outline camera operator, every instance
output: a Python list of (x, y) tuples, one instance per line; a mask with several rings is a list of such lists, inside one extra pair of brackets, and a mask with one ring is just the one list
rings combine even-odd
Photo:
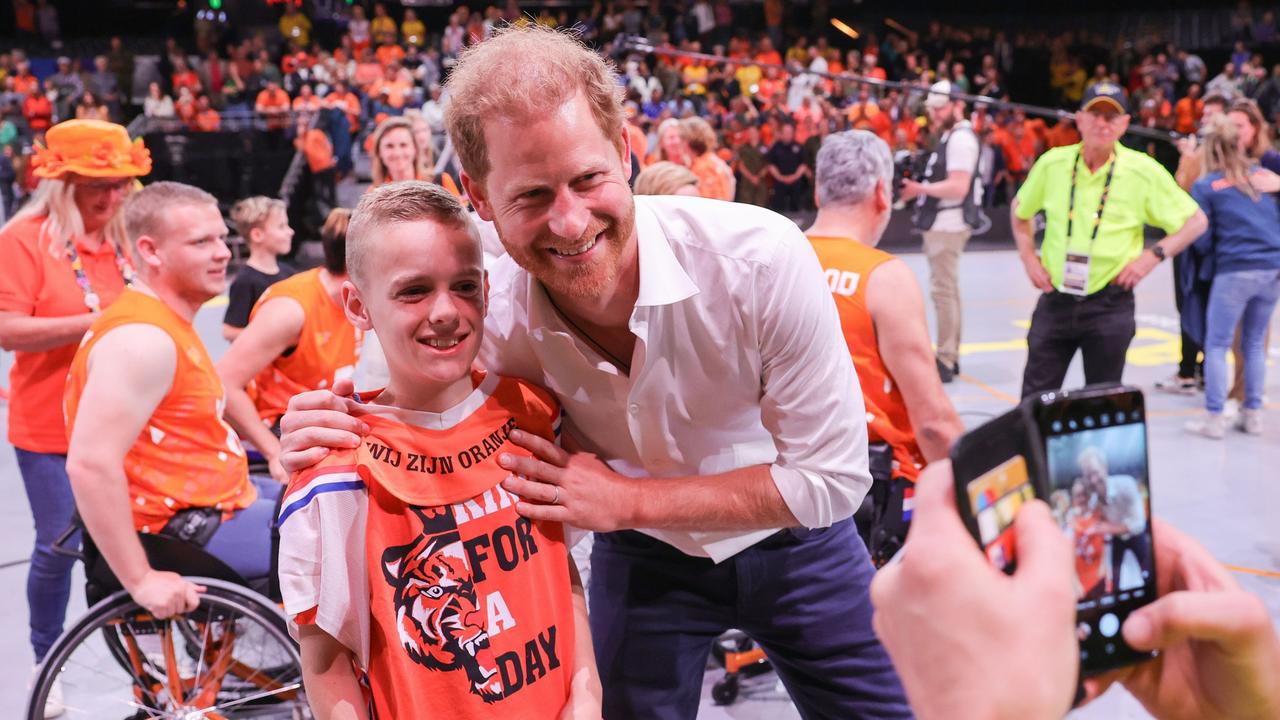
[[(1019, 570), (1010, 577), (992, 567), (963, 526), (955, 505), (950, 464), (942, 462), (929, 465), (918, 480), (913, 525), (901, 562), (882, 569), (873, 582), (874, 626), (900, 673), (913, 711), (923, 720), (954, 717), (1023, 718), (1062, 717), (1069, 708), (1077, 678), (1078, 652), (1071, 548), (1042, 502), (1027, 503), (1015, 520)], [(1121, 629), (1124, 639), (1136, 649), (1161, 651), (1156, 659), (1085, 680), (1085, 699), (1094, 699), (1118, 681), (1156, 718), (1280, 718), (1280, 642), (1263, 601), (1245, 590), (1198, 542), (1157, 518), (1153, 521), (1158, 599), (1128, 616)]]
[(942, 381), (948, 384), (959, 371), (958, 358), (962, 321), (962, 311), (958, 280), (958, 267), (960, 256), (974, 229), (980, 225), (981, 187), (977, 175), (980, 146), (978, 137), (970, 123), (962, 117), (964, 102), (951, 99), (952, 85), (947, 81), (939, 81), (932, 86), (924, 104), (928, 115), (931, 134), (938, 140), (924, 167), (923, 182), (908, 179), (904, 182), (901, 197), (904, 201), (917, 200), (913, 224), (923, 232), (923, 244), (930, 271), (931, 294), (937, 318), (936, 366)]

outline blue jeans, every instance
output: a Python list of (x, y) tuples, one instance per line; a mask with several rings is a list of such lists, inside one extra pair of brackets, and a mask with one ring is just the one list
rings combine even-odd
[(279, 502), (284, 486), (267, 476), (249, 475), (257, 490), (258, 496), (254, 503), (238, 512), (231, 518), (220, 525), (205, 547), (206, 551), (225, 562), (246, 580), (257, 580), (269, 576), (272, 569), (272, 534)]
[[(62, 632), (70, 592), (71, 578), (75, 558), (53, 553), (52, 543), (70, 526), (75, 508), (74, 499), (65, 467), (66, 455), (32, 452), (15, 447), (15, 452), (34, 520), (36, 536), (31, 558), (26, 587), (29, 610), (30, 639), (36, 662), (40, 662)], [(79, 550), (80, 540), (78, 534), (68, 545), (69, 550)]]
[(1207, 411), (1214, 414), (1222, 413), (1226, 397), (1228, 379), (1225, 355), (1231, 347), (1237, 325), (1241, 327), (1242, 353), (1244, 359), (1245, 409), (1261, 409), (1265, 377), (1266, 349), (1264, 345), (1266, 330), (1280, 295), (1280, 269), (1234, 271), (1215, 276), (1211, 290), (1206, 319), (1204, 374)]
[(875, 570), (851, 519), (820, 530), (785, 530), (718, 564), (706, 558), (691, 557), (655, 539), (634, 531), (597, 533), (592, 551), (589, 618), (604, 695), (604, 716), (612, 720), (691, 720), (696, 716), (707, 659), (714, 639), (728, 629), (739, 628), (761, 645), (792, 697), (803, 719), (816, 720), (859, 718), (905, 718), (911, 716), (901, 684), (888, 656), (871, 627), (872, 608), (867, 590)]

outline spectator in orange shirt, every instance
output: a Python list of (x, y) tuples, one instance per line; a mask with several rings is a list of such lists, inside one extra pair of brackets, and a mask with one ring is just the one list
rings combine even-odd
[(38, 133), (47, 130), (51, 127), (54, 109), (52, 102), (46, 93), (35, 92), (26, 96), (22, 104), (22, 112), (33, 132)]
[(774, 48), (773, 43), (769, 37), (765, 36), (760, 39), (757, 52), (755, 56), (755, 61), (763, 65), (782, 65), (782, 57), (778, 51)]
[(369, 89), (369, 96), (376, 97), (385, 94), (386, 98), (385, 103), (398, 112), (403, 109), (407, 98), (412, 91), (414, 86), (412, 75), (400, 65), (398, 61), (393, 60), (387, 67), (387, 72), (384, 78), (374, 83)]
[(878, 66), (878, 57), (870, 52), (863, 55), (863, 68), (861, 73), (864, 77), (882, 80), (888, 79), (884, 68)]
[(706, 120), (699, 117), (691, 117), (680, 120), (680, 132), (689, 148), (692, 159), (689, 168), (698, 179), (698, 191), (701, 197), (729, 201), (734, 199), (736, 181), (732, 171), (726, 163), (715, 154), (717, 143), (715, 132)]
[(397, 66), (403, 61), (406, 56), (404, 49), (399, 44), (385, 44), (379, 46), (376, 51), (375, 56), (380, 65), (389, 70), (393, 64)]
[(354, 93), (350, 92), (344, 83), (336, 82), (331, 90), (322, 100), (322, 107), (327, 108), (334, 108), (342, 110), (346, 115), (349, 123), (351, 134), (356, 134), (360, 128), (359, 120), (361, 113), (361, 108), (359, 100)]
[(355, 86), (362, 89), (367, 89), (384, 77), (385, 71), (384, 65), (379, 63), (372, 50), (366, 48), (362, 54), (351, 79)]
[(316, 113), (322, 108), (323, 104), (321, 98), (315, 95), (309, 84), (304, 84), (299, 89), (298, 96), (292, 100), (292, 108), (295, 115), (308, 115)]
[(193, 127), (196, 131), (203, 132), (216, 132), (220, 130), (220, 115), (217, 110), (212, 107), (207, 95), (200, 95), (196, 102), (196, 112), (193, 121)]
[(196, 104), (196, 100), (190, 88), (185, 86), (180, 89), (178, 97), (174, 104), (176, 116), (189, 128), (194, 128), (195, 122), (195, 117), (198, 110)]
[[(71, 120), (48, 130), (44, 145), (37, 143), (31, 166), (40, 183), (33, 199), (0, 229), (0, 346), (15, 352), (8, 412), (8, 438), (13, 447), (35, 521), (36, 535), (27, 582), (31, 644), (38, 664), (60, 634), (70, 593), (73, 559), (53, 553), (50, 544), (69, 527), (75, 505), (66, 471), (67, 435), (62, 402), (64, 385), (79, 343), (101, 309), (111, 305), (134, 276), (120, 209), (135, 185), (133, 178), (149, 174), (152, 160), (140, 141), (131, 142), (123, 126), (97, 121)], [(97, 149), (104, 147), (105, 161), (98, 161)]]
[(177, 56), (174, 60), (174, 72), (171, 79), (172, 87), (174, 93), (179, 93), (182, 87), (187, 87), (192, 91), (193, 95), (199, 93), (202, 88), (201, 82), (198, 74), (188, 66), (185, 59)]
[(1174, 130), (1179, 133), (1186, 134), (1194, 133), (1198, 127), (1204, 111), (1204, 102), (1202, 98), (1202, 89), (1199, 83), (1192, 82), (1188, 87), (1186, 96), (1177, 101), (1174, 110)]
[(1081, 137), (1072, 120), (1065, 118), (1061, 119), (1048, 131), (1046, 139), (1046, 149), (1057, 147), (1062, 147), (1072, 145), (1081, 142)]
[(40, 81), (35, 75), (31, 73), (29, 62), (23, 61), (18, 64), (16, 73), (14, 76), (14, 91), (25, 96), (31, 96), (39, 93), (40, 85)]
[(291, 101), (288, 95), (277, 82), (272, 81), (268, 83), (266, 88), (259, 93), (255, 102), (255, 111), (265, 117), (268, 129), (276, 130), (285, 128), (289, 126), (289, 114), (291, 106)]

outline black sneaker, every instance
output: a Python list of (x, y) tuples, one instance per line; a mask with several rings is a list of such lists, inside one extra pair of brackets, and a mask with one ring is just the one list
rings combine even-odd
[(949, 366), (945, 364), (940, 360), (935, 358), (936, 366), (942, 383), (947, 384), (951, 383), (959, 372), (958, 362), (955, 366)]

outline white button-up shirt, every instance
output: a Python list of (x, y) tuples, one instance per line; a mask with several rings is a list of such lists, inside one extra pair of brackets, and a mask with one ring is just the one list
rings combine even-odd
[[(570, 329), (550, 303), (542, 285), (505, 256), (490, 270), (490, 305), (480, 362), (493, 372), (525, 378), (553, 391), (564, 408), (568, 431), (619, 473), (634, 477), (709, 475), (766, 463), (786, 505), (804, 527), (824, 527), (853, 515), (869, 487), (866, 418), (862, 395), (822, 270), (808, 241), (791, 220), (757, 207), (693, 197), (635, 197), (640, 289), (628, 326), (637, 338), (629, 376), (622, 372)], [(743, 532), (638, 529), (691, 555), (722, 561), (778, 530), (774, 529)]]

